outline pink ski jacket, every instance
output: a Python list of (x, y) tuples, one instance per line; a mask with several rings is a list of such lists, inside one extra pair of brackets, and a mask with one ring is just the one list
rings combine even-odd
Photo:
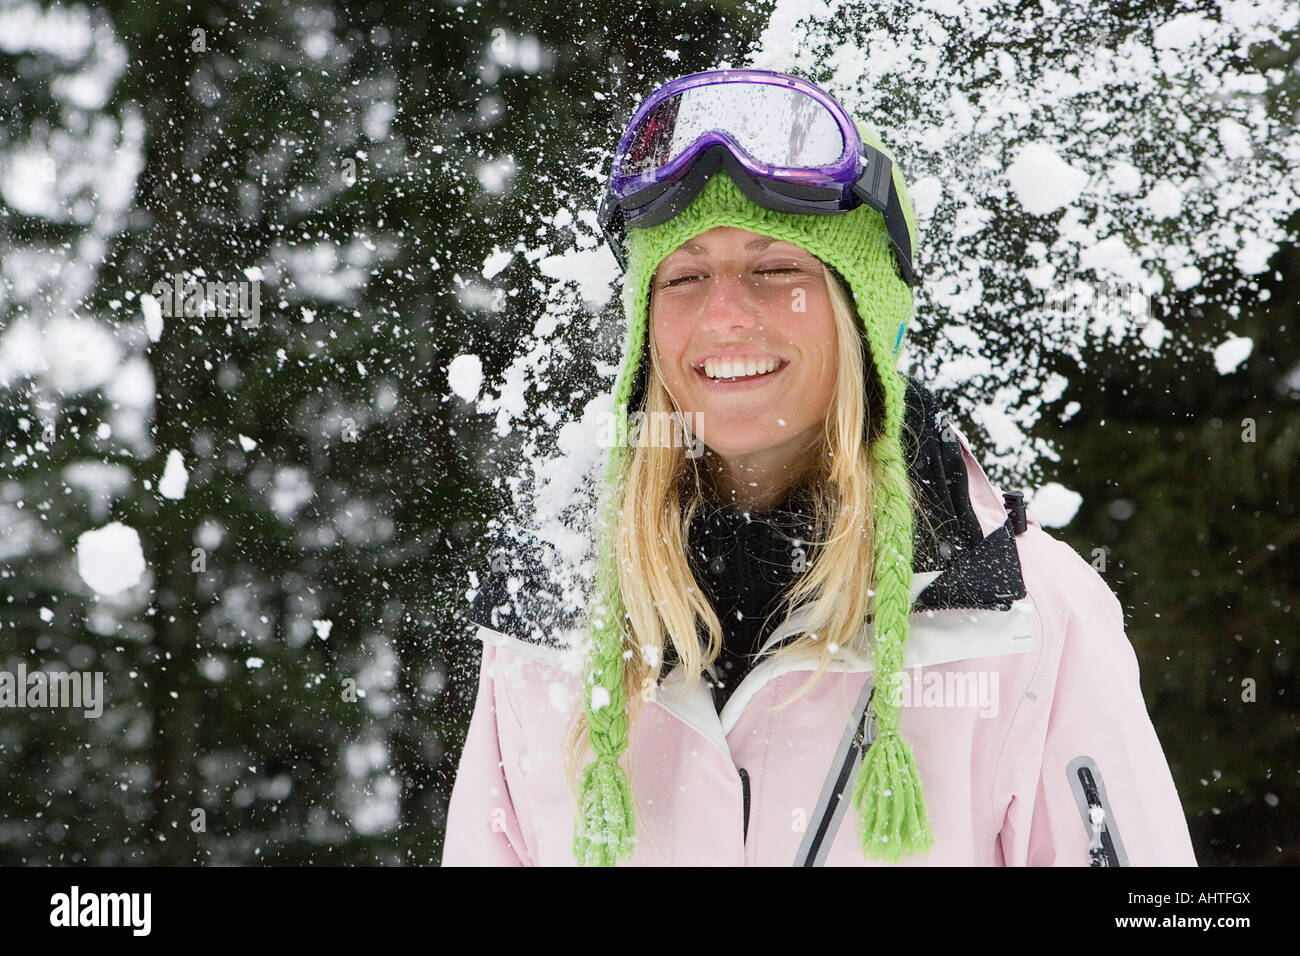
[[(1043, 529), (1033, 514), (991, 484), (958, 428), (946, 424), (947, 491), (973, 534), (944, 571), (915, 572), (900, 727), (916, 757), (935, 845), (926, 855), (902, 857), (901, 865), (1024, 866), (1106, 866), (1197, 865), (1187, 825), (1164, 753), (1144, 705), (1135, 653), (1125, 634), (1121, 605), (1091, 565)], [(772, 714), (815, 670), (816, 660), (767, 659), (749, 671), (718, 713), (706, 680), (687, 685), (676, 666), (647, 694), (625, 758), (639, 822), (633, 865), (886, 866), (863, 857), (851, 795), (862, 754), (875, 735), (867, 706), (873, 687), (871, 662), (841, 651), (831, 672), (784, 712)], [(564, 730), (583, 689), (582, 661), (547, 628), (528, 627), (517, 615), (481, 609), (492, 600), (474, 602), (483, 655), (476, 701), (451, 795), (442, 864), (572, 866), (575, 807), (564, 773)], [(768, 637), (768, 644), (798, 632), (798, 610)]]

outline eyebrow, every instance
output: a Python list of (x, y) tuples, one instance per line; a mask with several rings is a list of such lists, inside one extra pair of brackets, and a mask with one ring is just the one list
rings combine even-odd
[[(748, 250), (762, 248), (777, 240), (772, 237), (761, 237), (747, 243), (745, 247)], [(687, 243), (680, 248), (693, 255), (703, 254), (705, 250), (698, 243)]]

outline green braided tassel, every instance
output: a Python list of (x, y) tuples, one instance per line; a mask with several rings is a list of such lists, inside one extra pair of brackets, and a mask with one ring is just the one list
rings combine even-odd
[[(625, 769), (618, 763), (619, 757), (627, 748), (629, 725), (622, 688), (622, 656), (619, 630), (612, 620), (605, 618), (597, 629), (587, 701), (590, 740), (597, 757), (584, 768), (581, 784), (578, 825), (575, 831), (574, 854), (580, 865), (612, 866), (631, 857), (636, 841), (634, 812), (630, 786)], [(604, 689), (608, 702), (599, 707), (592, 707), (593, 692), (598, 688)]]
[[(581, 782), (577, 823), (575, 827), (573, 853), (579, 865), (613, 866), (632, 857), (636, 843), (636, 825), (631, 790), (626, 771), (617, 761), (628, 745), (629, 723), (623, 688), (623, 638), (620, 624), (623, 608), (613, 556), (613, 502), (608, 502), (601, 533), (600, 564), (597, 586), (602, 597), (593, 616), (593, 640), (589, 659), (586, 708), (590, 741), (597, 758), (584, 768)], [(607, 463), (606, 488), (612, 488), (624, 465), (621, 443), (625, 439), (626, 401), (622, 399), (619, 438)], [(596, 689), (603, 690), (604, 704), (593, 706)]]
[(856, 781), (853, 800), (860, 817), (860, 834), (864, 853), (868, 858), (898, 862), (904, 852), (910, 854), (927, 852), (935, 844), (928, 824), (919, 775), (910, 747), (897, 731), (889, 731), (878, 737), (865, 756)]
[[(612, 866), (631, 857), (636, 841), (635, 819), (630, 785), (625, 770), (617, 761), (628, 745), (629, 722), (623, 689), (623, 661), (622, 634), (618, 622), (621, 615), (608, 612), (610, 607), (621, 607), (616, 591), (611, 592), (613, 570), (607, 567), (601, 581), (607, 597), (598, 605), (587, 692), (587, 713), (590, 741), (597, 758), (584, 768), (579, 801), (579, 817), (574, 840), (574, 855), (580, 865)], [(599, 689), (605, 702), (597, 706), (592, 705)]]
[(580, 865), (612, 866), (631, 857), (636, 843), (634, 814), (630, 787), (626, 773), (615, 757), (603, 756), (587, 765), (583, 774), (580, 813), (580, 828), (575, 831), (574, 854)]
[[(895, 693), (902, 672), (911, 606), (913, 555), (913, 513), (903, 491), (909, 481), (899, 439), (904, 412), (904, 383), (893, 368), (880, 370), (885, 396), (885, 437), (871, 449), (881, 476), (876, 512), (874, 677), (877, 690), (870, 705), (881, 733), (864, 756), (852, 797), (859, 814), (862, 849), (867, 858), (898, 862), (902, 855), (927, 852), (935, 843), (929, 828), (919, 773), (910, 747), (899, 733), (900, 703)], [(868, 328), (869, 337), (879, 339), (878, 330)]]

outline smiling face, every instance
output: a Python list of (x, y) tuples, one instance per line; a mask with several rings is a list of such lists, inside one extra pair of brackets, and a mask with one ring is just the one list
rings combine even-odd
[(837, 361), (836, 331), (821, 261), (799, 246), (738, 228), (718, 226), (689, 240), (663, 260), (652, 279), (650, 318), (659, 367), (668, 389), (706, 446), (725, 460), (727, 470), (740, 484), (757, 488), (760, 498), (764, 483), (781, 483), (781, 474), (818, 438), (835, 389)]

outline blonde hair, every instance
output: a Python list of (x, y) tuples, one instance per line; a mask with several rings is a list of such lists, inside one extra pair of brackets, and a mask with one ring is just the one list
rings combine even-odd
[[(785, 491), (801, 484), (807, 489), (814, 530), (809, 544), (819, 551), (787, 591), (777, 611), (807, 610), (800, 637), (764, 652), (773, 656), (817, 654), (817, 671), (777, 711), (793, 703), (829, 670), (835, 646), (871, 659), (871, 638), (865, 626), (873, 564), (875, 473), (867, 449), (884, 429), (883, 393), (872, 360), (851, 295), (828, 266), (822, 264), (837, 340), (836, 386), (819, 437), (789, 475)], [(712, 480), (682, 448), (635, 443), (616, 493), (615, 560), (625, 611), (623, 687), (630, 728), (657, 682), (666, 642), (670, 641), (690, 687), (721, 652), (723, 636), (720, 620), (692, 574), (687, 555), (690, 524)], [(679, 411), (658, 369), (652, 321), (647, 320), (647, 360), (649, 364), (643, 410), (652, 418)], [(588, 741), (585, 707), (581, 699), (566, 734), (565, 769), (576, 801), (579, 787), (579, 756)], [(914, 514), (918, 512), (911, 482), (906, 483)], [(702, 647), (698, 627), (707, 631), (707, 646)], [(866, 388), (868, 371), (874, 388)]]

